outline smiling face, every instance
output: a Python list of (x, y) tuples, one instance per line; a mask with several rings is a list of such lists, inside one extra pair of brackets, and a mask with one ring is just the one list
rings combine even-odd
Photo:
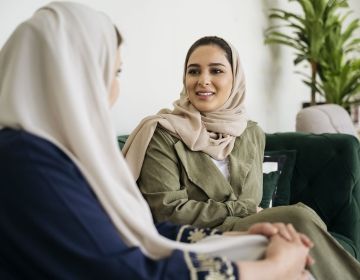
[(190, 101), (195, 108), (200, 112), (211, 112), (217, 110), (227, 101), (231, 93), (233, 80), (232, 68), (226, 56), (226, 52), (217, 45), (211, 44), (197, 47), (190, 56), (186, 66), (185, 83), (185, 87)]

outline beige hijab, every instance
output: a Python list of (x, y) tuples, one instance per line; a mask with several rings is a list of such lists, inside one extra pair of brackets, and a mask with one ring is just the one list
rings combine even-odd
[[(190, 102), (184, 85), (179, 100), (175, 101), (173, 110), (163, 109), (156, 115), (145, 118), (141, 122), (130, 135), (123, 149), (123, 153), (135, 178), (138, 179), (143, 163), (146, 151), (158, 123), (173, 135), (180, 139), (191, 151), (201, 151), (209, 155), (215, 159), (221, 160), (227, 157), (232, 151), (236, 137), (241, 135), (247, 126), (247, 119), (244, 106), (245, 90), (245, 79), (239, 56), (237, 51), (232, 45), (228, 43), (232, 51), (233, 84), (231, 93), (228, 100), (216, 111), (205, 113), (200, 113)], [(186, 74), (184, 71), (184, 80)]]
[[(238, 248), (237, 252), (241, 252), (244, 244), (248, 244), (246, 237), (236, 237), (224, 240), (215, 240), (205, 244), (185, 244), (169, 240), (161, 236), (154, 225), (149, 207), (139, 191), (124, 159), (118, 149), (116, 138), (111, 122), (108, 98), (109, 90), (114, 74), (116, 51), (116, 37), (114, 27), (110, 20), (102, 14), (79, 4), (54, 2), (38, 10), (31, 18), (20, 25), (14, 32), (0, 52), (0, 128), (7, 127), (24, 130), (47, 140), (54, 144), (70, 157), (79, 168), (117, 229), (123, 241), (129, 246), (138, 246), (144, 254), (154, 259), (158, 259), (170, 255), (174, 249), (204, 253), (216, 254), (230, 248)], [(258, 240), (263, 241), (263, 237), (258, 236)]]

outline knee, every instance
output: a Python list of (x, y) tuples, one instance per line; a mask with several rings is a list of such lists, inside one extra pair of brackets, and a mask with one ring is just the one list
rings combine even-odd
[(301, 231), (305, 229), (305, 228), (312, 227), (315, 225), (317, 225), (325, 230), (326, 230), (326, 225), (316, 213), (314, 210), (307, 206), (303, 204), (299, 203), (300, 204), (293, 205), (291, 206), (287, 209), (286, 214), (288, 216), (288, 220), (292, 223), (297, 230)]

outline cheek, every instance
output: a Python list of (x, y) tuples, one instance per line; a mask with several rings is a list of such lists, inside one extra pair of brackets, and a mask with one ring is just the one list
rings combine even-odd
[(196, 84), (196, 82), (194, 78), (186, 78), (185, 81), (185, 87), (187, 91), (189, 91), (193, 90)]
[(119, 84), (117, 79), (115, 77), (113, 81), (112, 81), (109, 97), (109, 101), (110, 105), (113, 105), (116, 101), (119, 95)]
[(232, 88), (233, 81), (231, 76), (230, 78), (221, 80), (218, 84), (226, 95), (230, 95)]
[(119, 95), (120, 88), (119, 83), (120, 82), (116, 79), (115, 78), (114, 85), (114, 92), (113, 94), (114, 96), (115, 101)]

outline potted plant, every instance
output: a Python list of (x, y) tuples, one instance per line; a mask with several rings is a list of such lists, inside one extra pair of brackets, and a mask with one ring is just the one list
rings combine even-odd
[(360, 91), (360, 58), (352, 57), (350, 53), (359, 52), (360, 50), (360, 38), (350, 39), (355, 29), (359, 28), (359, 20), (354, 20), (349, 24), (345, 30), (342, 30), (342, 23), (344, 19), (343, 19), (335, 24), (327, 36), (321, 52), (320, 64), (318, 70), (319, 78), (316, 82), (316, 90), (323, 96), (327, 103), (334, 103), (340, 105), (349, 111), (352, 104), (360, 103), (360, 97), (356, 96)]
[(339, 12), (348, 8), (348, 4), (346, 0), (288, 0), (297, 2), (301, 6), (303, 13), (302, 15), (280, 9), (270, 9), (269, 17), (280, 22), (282, 24), (272, 26), (265, 31), (265, 44), (280, 44), (288, 46), (295, 50), (295, 55), (294, 64), (296, 65), (302, 62), (307, 62), (311, 70), (310, 74), (300, 73), (306, 77), (303, 81), (310, 87), (311, 95), (310, 104), (315, 106), (317, 94), (322, 95), (327, 103), (336, 103), (346, 107), (352, 102), (357, 102), (352, 99), (360, 89), (360, 65), (359, 61), (351, 57), (351, 53), (359, 52), (360, 48), (360, 38), (353, 38), (354, 31), (359, 28), (359, 19), (352, 20), (344, 29), (346, 19), (350, 13), (343, 15)]

